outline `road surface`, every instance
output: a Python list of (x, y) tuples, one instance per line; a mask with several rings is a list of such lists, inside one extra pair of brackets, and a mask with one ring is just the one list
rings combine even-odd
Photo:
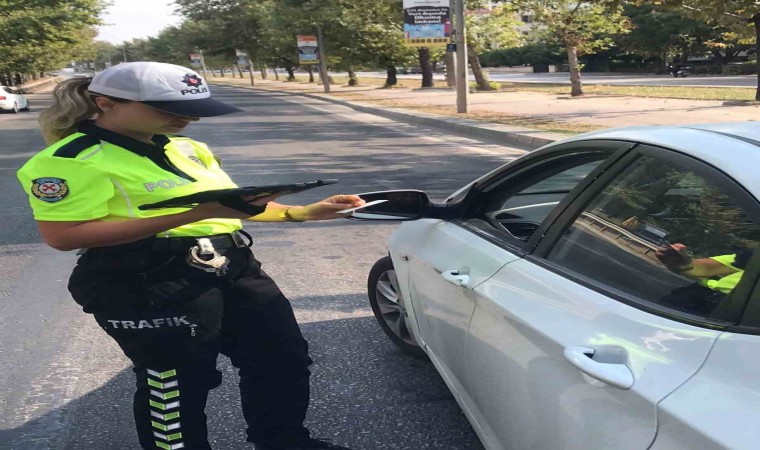
[[(396, 225), (342, 220), (337, 222), (250, 224), (245, 229), (255, 237), (254, 252), (292, 301), (313, 356), (313, 398), (307, 421), (315, 436), (332, 438), (335, 443), (365, 450), (408, 449), (477, 450), (483, 448), (432, 364), (402, 354), (386, 338), (372, 316), (366, 296), (366, 278), (372, 264), (386, 254), (385, 240)], [(131, 409), (133, 378), (129, 363), (116, 346), (68, 296), (65, 283), (76, 258), (72, 252), (57, 252), (40, 243), (25, 196), (15, 180), (15, 170), (44, 144), (35, 127), (38, 110), (50, 102), (49, 94), (30, 95), (33, 113), (0, 114), (0, 183), (3, 226), (0, 230), (0, 385), (0, 449), (27, 450), (137, 449)], [(239, 184), (261, 184), (337, 178), (341, 183), (282, 199), (295, 204), (307, 203), (333, 194), (404, 188), (422, 189), (439, 200), (470, 180), (521, 154), (522, 150), (473, 141), (356, 112), (345, 107), (290, 95), (214, 86), (217, 97), (244, 109), (245, 113), (205, 120), (191, 125), (185, 134), (208, 143), (223, 160), (223, 166)], [(211, 393), (208, 407), (210, 439), (215, 450), (251, 449), (244, 442), (244, 424), (240, 409), (236, 373), (223, 356), (218, 364), (224, 375), (223, 385)]]

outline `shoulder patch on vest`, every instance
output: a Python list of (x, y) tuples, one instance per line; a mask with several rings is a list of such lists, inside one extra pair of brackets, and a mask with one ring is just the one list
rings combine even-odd
[(52, 156), (68, 158), (75, 158), (83, 151), (89, 148), (100, 144), (100, 140), (94, 137), (88, 135), (84, 135), (74, 139), (58, 148)]

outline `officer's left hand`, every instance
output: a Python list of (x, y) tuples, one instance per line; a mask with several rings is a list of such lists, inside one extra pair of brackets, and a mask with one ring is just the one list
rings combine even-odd
[(289, 211), (289, 215), (295, 219), (300, 220), (329, 220), (346, 217), (344, 214), (336, 214), (336, 212), (345, 209), (364, 205), (366, 202), (356, 195), (336, 195), (315, 203), (299, 208), (293, 208)]

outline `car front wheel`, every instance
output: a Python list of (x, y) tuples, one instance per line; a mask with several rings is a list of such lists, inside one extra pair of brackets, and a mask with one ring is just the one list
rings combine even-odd
[(418, 344), (406, 323), (406, 306), (400, 290), (392, 260), (388, 255), (375, 263), (370, 272), (368, 282), (368, 293), (371, 307), (374, 315), (383, 330), (393, 343), (406, 353), (418, 357), (425, 357), (425, 353)]

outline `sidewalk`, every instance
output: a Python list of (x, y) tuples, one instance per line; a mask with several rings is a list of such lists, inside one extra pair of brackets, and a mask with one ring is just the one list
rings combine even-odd
[[(456, 92), (448, 88), (420, 89), (399, 88), (383, 89), (373, 86), (363, 86), (353, 87), (332, 85), (329, 98), (378, 106), (384, 108), (399, 108), (416, 115), (427, 115), (436, 114), (518, 127), (524, 130), (528, 128), (567, 135), (604, 128), (643, 125), (678, 125), (704, 123), (760, 120), (760, 105), (724, 106), (721, 101), (605, 96), (587, 96), (576, 98), (537, 92), (521, 92), (517, 91), (472, 93), (469, 97), (469, 114), (456, 114)], [(286, 82), (269, 80), (255, 80), (255, 88), (262, 89), (325, 96), (321, 85), (299, 82)], [(241, 86), (250, 86), (249, 79), (213, 78), (214, 83)]]

